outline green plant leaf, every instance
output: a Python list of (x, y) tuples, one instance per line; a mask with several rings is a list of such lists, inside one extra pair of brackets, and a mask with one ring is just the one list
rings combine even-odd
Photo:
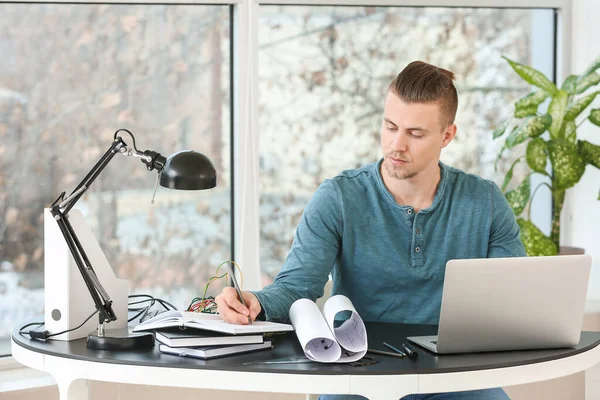
[(526, 153), (526, 159), (528, 164), (531, 169), (539, 173), (547, 174), (546, 171), (547, 157), (546, 142), (541, 138), (535, 138), (528, 143)]
[(506, 141), (503, 146), (498, 153), (494, 163), (494, 171), (497, 171), (498, 163), (500, 161), (505, 150), (507, 150), (506, 143)]
[(526, 123), (512, 132), (507, 138), (505, 143), (505, 147), (509, 149), (514, 147), (522, 143), (530, 137), (524, 129), (525, 125), (529, 122)]
[(552, 123), (549, 129), (552, 138), (556, 139), (560, 137), (560, 135), (564, 118), (564, 115), (566, 111), (568, 99), (568, 93), (562, 90), (553, 98), (550, 104), (548, 109), (548, 113), (552, 116)]
[(495, 129), (492, 134), (494, 140), (503, 135), (507, 128), (509, 123), (509, 120), (508, 120), (504, 122)]
[(506, 147), (510, 149), (530, 138), (534, 138), (539, 136), (548, 129), (552, 122), (552, 118), (547, 114), (544, 115), (533, 117), (527, 120), (523, 125), (512, 132), (507, 138), (506, 143)]
[(502, 192), (504, 192), (509, 183), (513, 176), (513, 170), (516, 164), (520, 161), (522, 157), (520, 157), (514, 161), (506, 175), (503, 182), (501, 189)]
[(531, 221), (524, 220), (523, 218), (518, 218), (517, 222), (520, 228), (520, 238), (523, 243), (528, 256), (546, 256), (557, 255), (557, 248), (553, 241), (542, 233)]
[(570, 75), (563, 83), (562, 87), (561, 85), (561, 90), (563, 90), (572, 95), (575, 93), (577, 85), (578, 76), (576, 75)]
[(580, 98), (572, 104), (566, 108), (564, 117), (565, 121), (573, 121), (584, 109), (588, 107), (590, 103), (594, 100), (598, 92), (594, 92), (592, 93)]
[(549, 96), (546, 92), (542, 90), (537, 90), (539, 91), (534, 91), (530, 93), (516, 101), (515, 105), (515, 109), (525, 108), (533, 106), (538, 106)]
[(505, 196), (515, 215), (518, 216), (522, 212), (526, 205), (530, 197), (531, 192), (530, 187), (530, 173), (525, 178), (521, 184), (514, 189), (507, 192)]
[(588, 67), (585, 71), (581, 74), (579, 79), (581, 80), (585, 79), (588, 75), (594, 72), (599, 68), (600, 68), (600, 56), (598, 56)]
[(594, 166), (600, 169), (600, 146), (591, 143), (584, 140), (579, 140), (577, 144), (578, 145), (579, 153), (583, 159), (586, 163)]
[(564, 140), (557, 139), (548, 142), (547, 145), (553, 172), (553, 182), (552, 186), (556, 190), (566, 189), (573, 186), (579, 181), (585, 170), (585, 162), (579, 153), (577, 146)]
[(553, 96), (558, 92), (557, 88), (544, 74), (537, 70), (533, 68), (513, 61), (504, 56), (502, 57), (507, 60), (512, 68), (527, 82), (542, 89), (547, 93)]
[(568, 121), (566, 122), (565, 123), (565, 140), (570, 143), (575, 144), (576, 140), (577, 140), (577, 136), (576, 132), (577, 128), (575, 121)]
[(598, 126), (600, 126), (600, 109), (592, 109), (588, 118), (592, 123)]
[(577, 83), (575, 91), (578, 94), (585, 92), (589, 87), (596, 85), (600, 82), (600, 74), (594, 72), (580, 79)]
[(538, 110), (538, 106), (536, 105), (532, 105), (532, 106), (521, 108), (515, 108), (514, 117), (517, 118), (523, 118), (529, 116), (534, 116), (536, 115)]
[(543, 115), (534, 117), (528, 122), (524, 128), (529, 136), (529, 137), (534, 138), (538, 137), (544, 133), (551, 126), (552, 122), (552, 117), (548, 113)]

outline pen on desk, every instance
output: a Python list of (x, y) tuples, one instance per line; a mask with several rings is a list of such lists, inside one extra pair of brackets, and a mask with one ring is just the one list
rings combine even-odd
[(402, 352), (402, 354), (384, 351), (377, 350), (373, 349), (368, 349), (367, 352), (370, 353), (382, 355), (395, 357), (400, 358), (404, 358), (405, 356)]
[[(233, 270), (233, 266), (230, 262), (229, 267), (231, 280), (233, 285), (237, 292), (239, 298), (242, 304), (247, 308), (245, 301), (244, 301), (242, 293), (240, 288), (235, 277), (234, 268)], [(251, 318), (248, 314), (248, 319), (249, 325), (253, 323)]]
[(415, 359), (418, 357), (418, 353), (412, 349), (412, 347), (407, 344), (409, 343), (404, 342), (403, 341), (402, 346), (406, 352), (409, 358), (414, 359)]
[(385, 342), (383, 342), (383, 345), (404, 356), (406, 356), (406, 354), (402, 351), (391, 345)]

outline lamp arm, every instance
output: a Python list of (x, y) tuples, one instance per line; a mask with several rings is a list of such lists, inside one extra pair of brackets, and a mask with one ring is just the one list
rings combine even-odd
[(112, 308), (112, 301), (100, 282), (83, 247), (78, 238), (68, 219), (68, 214), (70, 210), (81, 197), (117, 153), (125, 153), (128, 151), (127, 146), (121, 137), (116, 137), (112, 144), (106, 152), (73, 191), (67, 199), (63, 199), (61, 195), (51, 206), (50, 211), (57, 223), (66, 242), (98, 311), (100, 324), (116, 320), (117, 317)]
[[(106, 152), (76, 187), (68, 198), (68, 203), (65, 207), (61, 207), (63, 214), (67, 215), (69, 211), (90, 186), (112, 159), (118, 152), (127, 152), (127, 146), (121, 137), (117, 137)], [(63, 204), (67, 201), (64, 201), (60, 204)]]
[(112, 301), (107, 295), (104, 299), (99, 293), (106, 293), (99, 281), (94, 282), (87, 270), (93, 271), (88, 259), (67, 218), (63, 216), (57, 219), (55, 214), (55, 218), (83, 279), (99, 313), (99, 319), (100, 323), (113, 321), (117, 319), (116, 315), (112, 308)]
[[(99, 313), (98, 335), (103, 337), (104, 323), (116, 320), (117, 317), (112, 308), (112, 301), (97, 276), (85, 251), (68, 219), (68, 213), (117, 153), (140, 158), (149, 171), (156, 170), (160, 173), (166, 162), (166, 158), (159, 153), (151, 150), (140, 151), (136, 148), (134, 135), (124, 128), (116, 132), (111, 146), (66, 199), (64, 197), (64, 191), (51, 206), (50, 211), (58, 225), (83, 279)], [(133, 141), (133, 149), (130, 149), (118, 134), (121, 130), (130, 134)]]

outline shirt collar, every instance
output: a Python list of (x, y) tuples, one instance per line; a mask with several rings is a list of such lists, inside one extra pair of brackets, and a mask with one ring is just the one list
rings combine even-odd
[[(420, 210), (424, 213), (432, 212), (442, 200), (447, 180), (447, 166), (439, 160), (440, 174), (440, 180), (438, 184), (432, 205), (426, 209)], [(375, 174), (377, 182), (381, 192), (388, 201), (394, 206), (402, 210), (405, 210), (412, 207), (408, 206), (400, 206), (396, 201), (385, 185), (381, 173), (381, 165), (384, 159), (382, 157), (378, 162), (374, 164)]]

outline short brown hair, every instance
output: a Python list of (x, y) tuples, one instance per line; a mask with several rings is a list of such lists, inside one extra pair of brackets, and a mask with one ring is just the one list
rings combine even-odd
[(393, 91), (397, 95), (404, 101), (410, 103), (418, 103), (439, 102), (445, 121), (440, 121), (448, 125), (454, 122), (458, 105), (458, 98), (456, 89), (453, 83), (455, 77), (452, 72), (421, 61), (415, 61), (408, 64), (391, 83), (388, 89)]

